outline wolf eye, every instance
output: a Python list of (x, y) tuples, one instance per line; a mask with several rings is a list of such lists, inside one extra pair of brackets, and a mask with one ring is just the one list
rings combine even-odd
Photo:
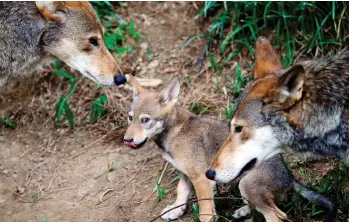
[(243, 127), (241, 126), (236, 126), (235, 128), (235, 132), (238, 133), (240, 133), (242, 131)]
[(148, 118), (142, 118), (141, 121), (142, 124), (144, 124), (148, 123), (150, 119)]
[(129, 115), (128, 118), (131, 122), (133, 119), (133, 117)]
[(94, 46), (97, 47), (99, 46), (98, 39), (96, 37), (93, 37), (89, 38), (89, 43)]

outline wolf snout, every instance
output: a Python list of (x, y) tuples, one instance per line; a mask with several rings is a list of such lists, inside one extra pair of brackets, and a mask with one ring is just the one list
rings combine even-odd
[(115, 85), (120, 85), (124, 84), (127, 80), (125, 76), (126, 75), (120, 74), (114, 76), (114, 81)]
[(206, 171), (206, 174), (205, 174), (207, 178), (211, 180), (215, 180), (216, 172), (214, 169), (210, 168)]
[(125, 146), (133, 148), (136, 147), (135, 142), (134, 144), (133, 138), (124, 138), (124, 144)]

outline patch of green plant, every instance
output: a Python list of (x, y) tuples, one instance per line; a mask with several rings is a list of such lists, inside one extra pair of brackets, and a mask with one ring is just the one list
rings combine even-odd
[[(301, 166), (298, 171), (301, 177), (307, 179), (306, 186), (311, 189), (326, 195), (338, 208), (336, 217), (334, 221), (344, 221), (348, 218), (349, 212), (348, 206), (349, 202), (349, 195), (347, 190), (349, 185), (349, 181), (347, 175), (349, 175), (349, 165), (343, 162), (337, 161), (333, 164), (333, 169), (328, 172), (326, 176), (316, 179), (317, 180), (312, 179), (312, 175), (308, 173), (305, 173)], [(309, 215), (317, 219), (326, 214), (326, 210), (319, 207), (300, 196), (299, 192), (293, 192), (291, 200), (293, 201), (287, 201), (288, 203), (284, 205), (283, 210), (288, 211), (296, 217), (298, 218), (302, 218), (302, 215)]]
[(155, 190), (156, 189), (157, 198), (153, 206), (154, 209), (158, 203), (162, 200), (163, 200), (166, 194), (166, 190), (164, 188), (160, 187), (160, 183), (158, 179), (156, 182)]
[[(143, 39), (142, 35), (138, 32), (136, 30), (134, 21), (127, 22), (120, 16), (114, 11), (112, 3), (108, 1), (104, 1), (100, 2), (96, 1), (90, 1), (93, 6), (105, 29), (104, 37), (105, 43), (108, 49), (112, 52), (114, 52), (120, 55), (127, 53), (132, 52), (134, 45), (139, 43)], [(131, 38), (135, 41), (133, 44), (125, 45), (126, 38)]]
[(45, 216), (41, 216), (41, 217), (44, 222), (48, 222), (48, 221)]
[(12, 121), (8, 119), (4, 119), (0, 118), (0, 125), (2, 125), (13, 128), (14, 130), (16, 128), (16, 124), (12, 122)]
[(248, 80), (243, 77), (241, 69), (237, 63), (235, 66), (236, 75), (234, 80), (231, 76), (228, 76), (228, 80), (230, 81), (231, 85), (231, 87), (226, 87), (229, 89), (233, 92), (234, 97), (237, 98), (240, 94), (241, 90), (242, 91), (246, 84)]
[(280, 46), (279, 51), (282, 52), (282, 64), (286, 67), (290, 66), (293, 62), (305, 54), (309, 54), (314, 55), (317, 51), (322, 53), (333, 50), (338, 50), (349, 43), (349, 41), (346, 37), (349, 30), (349, 24), (345, 22), (348, 17), (347, 7), (349, 3), (345, 2), (312, 2), (308, 1), (296, 2), (258, 2), (254, 1), (246, 2), (224, 2), (206, 1), (204, 5), (195, 18), (204, 17), (213, 17), (206, 33), (200, 34), (189, 39), (183, 46), (187, 46), (194, 39), (203, 37), (208, 39), (209, 44), (217, 43), (218, 47), (211, 48), (211, 54), (213, 49), (217, 49), (220, 57), (220, 61), (218, 72), (220, 72), (221, 68), (241, 52), (241, 48), (246, 48), (253, 60), (254, 56), (254, 47), (256, 40), (259, 35), (263, 35), (267, 36), (271, 33), (273, 37), (272, 44)]
[(101, 118), (103, 113), (104, 107), (107, 101), (107, 96), (106, 94), (102, 94), (102, 95), (94, 100), (92, 104), (90, 115), (90, 121), (92, 122), (96, 121)]
[(61, 97), (56, 107), (56, 122), (58, 125), (61, 121), (61, 117), (65, 114), (65, 115), (68, 120), (69, 124), (71, 128), (74, 128), (74, 116), (68, 102), (68, 98), (74, 95), (74, 94), (76, 87), (75, 77), (71, 75), (66, 72), (62, 71), (63, 70), (54, 69), (53, 72), (55, 74), (65, 78), (69, 79), (70, 83), (70, 90), (68, 94), (61, 96)]
[(192, 210), (194, 215), (194, 219), (196, 222), (200, 222), (200, 217), (199, 219), (200, 215), (199, 210), (199, 205), (200, 204), (196, 203), (192, 205)]
[(110, 51), (115, 52), (120, 55), (121, 55), (127, 52), (132, 52), (134, 45), (124, 45), (123, 43), (127, 37), (131, 37), (135, 40), (135, 44), (138, 44), (142, 38), (141, 34), (135, 30), (135, 25), (134, 21), (130, 21), (129, 23), (123, 23), (115, 29), (107, 29), (107, 30), (104, 37), (105, 43), (107, 47)]
[(231, 121), (233, 117), (233, 110), (234, 112), (233, 104), (229, 103), (227, 107), (223, 107), (224, 109), (224, 111), (226, 118), (227, 121)]
[(108, 169), (104, 172), (96, 176), (94, 179), (96, 179), (106, 174), (107, 173), (114, 171), (116, 168), (120, 163), (116, 161), (111, 161), (113, 162), (109, 162), (108, 165)]
[(196, 103), (191, 103), (190, 108), (191, 111), (197, 115), (202, 115), (206, 113), (208, 109), (208, 107), (202, 107), (200, 104)]

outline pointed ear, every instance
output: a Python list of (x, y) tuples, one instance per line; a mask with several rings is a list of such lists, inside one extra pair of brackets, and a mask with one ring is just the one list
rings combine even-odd
[(282, 66), (279, 57), (277, 56), (270, 43), (266, 38), (262, 37), (258, 37), (256, 44), (256, 53), (254, 75), (254, 79), (260, 78), (263, 77), (268, 74), (276, 72), (282, 69)]
[(146, 91), (139, 83), (135, 78), (135, 77), (132, 76), (128, 74), (125, 75), (125, 76), (127, 80), (133, 87), (133, 97), (135, 97), (141, 93), (145, 92)]
[(303, 86), (305, 78), (305, 73), (304, 69), (302, 65), (295, 65), (287, 70), (279, 79), (277, 87), (278, 94), (277, 102), (282, 103), (286, 101), (287, 100), (289, 100), (293, 102), (297, 101), (301, 98), (303, 89)]
[(66, 7), (64, 3), (65, 2), (57, 1), (36, 1), (36, 5), (41, 15), (48, 21), (54, 21), (58, 23), (62, 23), (64, 21), (64, 17), (62, 13), (57, 13), (57, 11), (65, 11)]
[(180, 82), (178, 76), (174, 76), (171, 80), (169, 84), (160, 92), (160, 101), (166, 104), (170, 104), (174, 105), (177, 102), (180, 91)]

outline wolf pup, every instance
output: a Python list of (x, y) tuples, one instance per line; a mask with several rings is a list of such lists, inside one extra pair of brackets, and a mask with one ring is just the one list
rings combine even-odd
[(124, 83), (126, 80), (123, 75), (115, 75), (119, 72), (118, 65), (106, 47), (103, 38), (103, 29), (91, 5), (87, 2), (70, 2), (64, 1), (58, 2), (50, 1), (22, 2), (6, 1), (0, 3), (0, 86), (4, 85), (8, 79), (17, 78), (30, 75), (45, 63), (55, 58), (58, 58), (74, 69), (78, 70), (85, 76), (97, 83), (110, 86)]
[(215, 171), (215, 180), (220, 181), (230, 181), (235, 179), (249, 163), (255, 162), (254, 166), (258, 166), (262, 161), (286, 149), (304, 158), (314, 158), (335, 157), (349, 162), (349, 90), (347, 90), (349, 83), (349, 51), (339, 55), (312, 60), (304, 61), (286, 70), (282, 70), (279, 59), (266, 39), (260, 37), (257, 42), (257, 54), (259, 48), (263, 48), (264, 55), (255, 71), (260, 78), (255, 79), (247, 85), (235, 106), (234, 116), (231, 122), (232, 129), (230, 137), (234, 140), (231, 146), (222, 147), (211, 170)]
[[(148, 140), (152, 139), (157, 145), (164, 158), (183, 174), (179, 182), (177, 189), (177, 198), (173, 205), (166, 207), (163, 212), (180, 205), (186, 203), (190, 196), (193, 184), (196, 192), (197, 198), (214, 198), (213, 193), (215, 182), (206, 178), (205, 172), (217, 154), (218, 150), (228, 136), (229, 132), (229, 123), (216, 120), (212, 118), (197, 116), (187, 110), (176, 105), (180, 90), (180, 84), (178, 78), (173, 78), (169, 84), (160, 93), (154, 92), (149, 92), (142, 88), (136, 80), (130, 76), (127, 76), (128, 80), (134, 87), (133, 103), (128, 114), (129, 126), (124, 137), (124, 142), (126, 146), (133, 148), (138, 148), (145, 144)], [(251, 173), (252, 177), (245, 177), (240, 184), (240, 188), (246, 195), (248, 200), (257, 205), (266, 218), (275, 218), (275, 213), (281, 218), (286, 218), (286, 215), (274, 205), (274, 198), (276, 198), (292, 185), (297, 189), (302, 188), (302, 195), (312, 198), (317, 197), (318, 200), (328, 204), (331, 208), (331, 202), (313, 192), (309, 191), (300, 184), (295, 182), (292, 176), (287, 170), (283, 164), (281, 157), (278, 156), (262, 165)], [(200, 214), (200, 220), (204, 222), (209, 221), (215, 213), (214, 200), (204, 200), (199, 202)], [(186, 204), (163, 215), (162, 219), (171, 220), (181, 217), (184, 213), (186, 209)], [(238, 218), (246, 216), (250, 213), (250, 206), (244, 206), (235, 212), (234, 217)], [(272, 212), (268, 207), (272, 207), (276, 212)]]

